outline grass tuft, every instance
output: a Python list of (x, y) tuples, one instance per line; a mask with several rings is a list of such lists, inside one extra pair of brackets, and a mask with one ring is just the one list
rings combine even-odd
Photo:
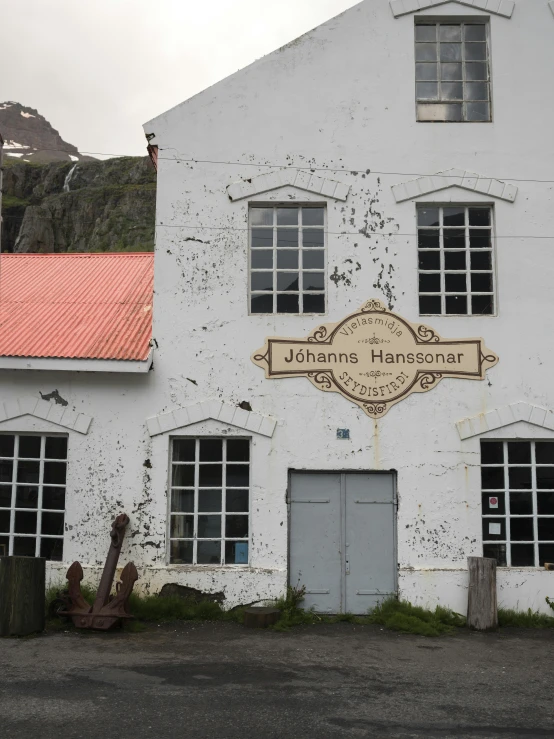
[(500, 627), (540, 628), (554, 628), (554, 617), (534, 611), (530, 609), (526, 611), (517, 611), (513, 609), (498, 609), (498, 619)]

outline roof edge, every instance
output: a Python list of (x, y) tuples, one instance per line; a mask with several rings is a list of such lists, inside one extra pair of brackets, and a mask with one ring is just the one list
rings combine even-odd
[(146, 373), (151, 369), (153, 361), (153, 349), (151, 349), (148, 356), (145, 360), (121, 360), (77, 358), (33, 357), (0, 356), (0, 370), (39, 370), (73, 372), (128, 373), (135, 374)]

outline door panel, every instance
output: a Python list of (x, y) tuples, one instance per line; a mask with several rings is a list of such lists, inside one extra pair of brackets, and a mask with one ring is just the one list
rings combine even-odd
[(346, 506), (345, 529), (345, 563), (346, 611), (359, 614), (364, 613), (386, 598), (394, 594), (396, 589), (396, 566), (394, 520), (395, 515), (394, 500), (394, 482), (391, 474), (345, 474), (345, 500)]
[(342, 564), (341, 539), (340, 474), (310, 474), (292, 473), (290, 487), (291, 516), (290, 521), (290, 574), (289, 581), (292, 586), (300, 585), (306, 587), (306, 595), (302, 607), (324, 613), (337, 613), (341, 611), (341, 578)]

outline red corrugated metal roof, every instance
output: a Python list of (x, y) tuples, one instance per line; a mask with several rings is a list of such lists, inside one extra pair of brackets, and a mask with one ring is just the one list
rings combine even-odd
[(99, 254), (0, 254), (0, 356), (23, 357), (134, 360), (147, 360), (152, 332), (153, 272), (154, 255), (150, 253), (103, 253)]

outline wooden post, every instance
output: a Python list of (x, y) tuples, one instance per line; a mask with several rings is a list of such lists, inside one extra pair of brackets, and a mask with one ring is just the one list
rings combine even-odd
[(0, 636), (23, 636), (33, 633), (43, 631), (45, 626), (45, 558), (10, 556), (1, 556), (0, 561)]
[(244, 612), (244, 626), (252, 628), (265, 628), (274, 624), (278, 621), (280, 614), (279, 609), (271, 607), (254, 607), (247, 607)]
[(480, 557), (468, 557), (469, 583), (467, 623), (470, 628), (481, 631), (494, 629), (498, 628), (496, 579), (496, 559)]

